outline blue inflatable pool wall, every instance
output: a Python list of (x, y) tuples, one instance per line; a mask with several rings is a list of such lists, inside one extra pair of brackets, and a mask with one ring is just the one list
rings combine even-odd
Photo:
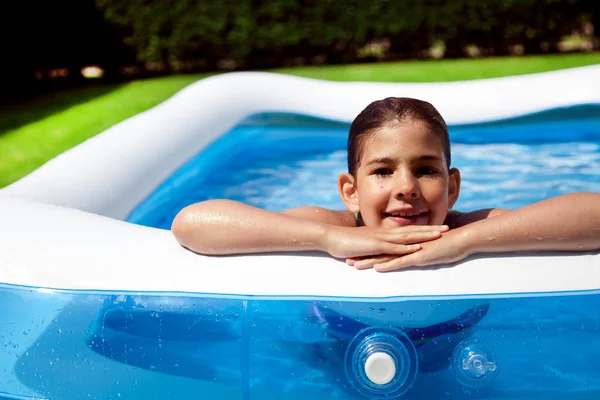
[[(7, 398), (94, 399), (146, 398), (150, 399), (181, 398), (198, 392), (204, 398), (212, 393), (221, 399), (308, 398), (372, 399), (419, 398), (521, 398), (528, 396), (565, 395), (600, 393), (597, 369), (589, 368), (600, 356), (600, 329), (599, 292), (565, 296), (533, 296), (482, 298), (468, 311), (451, 320), (419, 328), (364, 323), (389, 309), (399, 313), (419, 307), (446, 307), (460, 309), (474, 298), (400, 298), (356, 303), (357, 299), (247, 298), (243, 297), (109, 293), (47, 292), (15, 287), (4, 287), (0, 295), (0, 305), (4, 311), (1, 338), (4, 342), (2, 357), (5, 362), (18, 358), (13, 370), (5, 370), (0, 387), (20, 387), (7, 393)], [(373, 354), (384, 355), (375, 359), (391, 361), (392, 373), (385, 383), (374, 383), (364, 366)], [(352, 305), (354, 318), (344, 315), (344, 305)], [(355, 317), (357, 304), (366, 318)]]

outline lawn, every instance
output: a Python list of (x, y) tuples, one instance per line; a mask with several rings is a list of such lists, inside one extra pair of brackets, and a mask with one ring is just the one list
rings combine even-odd
[[(0, 110), (0, 187), (6, 186), (37, 168), (50, 159), (125, 119), (155, 106), (189, 84), (207, 76), (207, 74), (173, 76), (136, 81), (118, 85), (106, 85), (66, 91), (44, 96), (15, 104)], [(541, 72), (600, 63), (600, 53), (479, 59), (415, 61), (356, 65), (289, 68), (272, 70), (276, 72), (314, 78), (341, 81), (437, 82), (478, 79)]]
[(339, 81), (369, 81), (392, 82), (435, 82), (468, 80), (517, 75), (527, 74), (596, 64), (600, 64), (600, 53), (583, 53), (581, 54), (520, 57), (444, 60), (410, 61), (395, 63), (388, 63), (353, 65), (290, 68), (274, 70), (278, 72), (312, 78)]

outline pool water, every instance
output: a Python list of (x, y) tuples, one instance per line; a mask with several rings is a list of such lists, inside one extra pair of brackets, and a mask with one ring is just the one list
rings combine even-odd
[[(178, 211), (189, 204), (209, 199), (222, 198), (235, 200), (273, 211), (305, 205), (313, 205), (336, 209), (345, 209), (337, 191), (337, 179), (340, 173), (346, 172), (346, 144), (349, 125), (292, 115), (262, 114), (247, 119), (186, 163), (160, 186), (131, 213), (127, 220), (143, 225), (168, 229)], [(494, 207), (513, 209), (560, 194), (578, 191), (600, 192), (600, 106), (580, 106), (569, 109), (556, 110), (514, 120), (483, 124), (449, 127), (452, 152), (452, 166), (460, 169), (462, 178), (461, 195), (454, 209), (465, 211)]]

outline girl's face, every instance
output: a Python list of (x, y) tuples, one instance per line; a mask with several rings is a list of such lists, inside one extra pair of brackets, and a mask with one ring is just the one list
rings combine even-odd
[(429, 133), (422, 122), (416, 121), (382, 128), (365, 140), (355, 178), (348, 174), (340, 177), (340, 190), (344, 201), (352, 212), (360, 212), (366, 226), (388, 228), (410, 225), (440, 225), (444, 223), (448, 212), (458, 198), (460, 182), (460, 176), (457, 170), (448, 171), (441, 140), (435, 135)]

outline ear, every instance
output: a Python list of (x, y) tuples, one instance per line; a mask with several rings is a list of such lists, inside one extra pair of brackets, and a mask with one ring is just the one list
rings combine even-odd
[(339, 176), (338, 181), (338, 189), (342, 200), (346, 206), (351, 212), (356, 213), (360, 212), (359, 205), (358, 194), (357, 189), (355, 183), (355, 179), (350, 173), (344, 173)]
[(449, 210), (454, 206), (457, 201), (459, 197), (460, 190), (461, 178), (459, 170), (455, 168), (451, 168), (449, 172), (449, 183), (448, 190)]

